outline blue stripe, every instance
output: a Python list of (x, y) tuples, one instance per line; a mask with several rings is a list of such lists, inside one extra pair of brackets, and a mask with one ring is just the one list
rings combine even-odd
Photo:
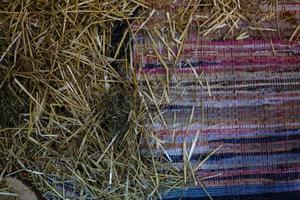
[[(297, 183), (293, 183), (283, 184), (284, 183), (277, 184), (265, 185), (261, 184), (253, 185), (240, 185), (224, 187), (220, 186), (216, 187), (207, 187), (206, 189), (211, 196), (214, 197), (222, 196), (243, 195), (249, 195), (267, 193), (282, 192), (299, 191), (300, 189), (300, 182), (295, 182)], [(195, 188), (191, 189), (179, 189), (173, 190), (165, 195), (164, 199), (170, 199), (180, 197), (187, 197), (191, 198), (200, 197), (206, 197), (207, 195), (203, 189), (201, 188)]]
[[(300, 163), (300, 155), (299, 153), (293, 154), (285, 153), (281, 153), (283, 154), (274, 155), (274, 154), (259, 156), (253, 156), (245, 154), (245, 156), (237, 156), (233, 158), (227, 158), (217, 159), (217, 156), (215, 160), (214, 160), (210, 158), (201, 166), (201, 169), (209, 169), (209, 170), (234, 168), (243, 167), (249, 167), (254, 166), (261, 167), (270, 166), (270, 163), (274, 166), (282, 164), (293, 163)], [(181, 161), (174, 159), (170, 156), (174, 163), (182, 164)], [(196, 164), (197, 160), (191, 160), (191, 162), (192, 166)]]

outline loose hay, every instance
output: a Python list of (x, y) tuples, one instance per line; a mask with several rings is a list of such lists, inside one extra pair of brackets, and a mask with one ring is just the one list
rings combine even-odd
[[(184, 9), (169, 10), (163, 19), (157, 22), (152, 20), (159, 19), (157, 3), (148, 1), (96, 1), (92, 0), (78, 1), (23, 0), (7, 1), (2, 0), (0, 6), (0, 47), (1, 53), (0, 62), (1, 76), (0, 80), (1, 96), (1, 125), (6, 127), (0, 130), (0, 167), (2, 171), (0, 179), (5, 176), (16, 176), (32, 181), (36, 188), (47, 197), (76, 198), (72, 195), (103, 199), (141, 199), (149, 197), (159, 197), (162, 191), (193, 183), (194, 170), (186, 170), (182, 173), (177, 171), (170, 162), (163, 162), (155, 156), (142, 157), (140, 151), (140, 139), (145, 138), (158, 139), (153, 132), (145, 127), (145, 119), (149, 114), (149, 109), (143, 98), (140, 98), (139, 78), (135, 76), (135, 70), (131, 45), (132, 39), (140, 32), (146, 32), (156, 38), (160, 38), (169, 51), (168, 60), (178, 61), (190, 25), (195, 22), (201, 24), (199, 31), (201, 35), (213, 38), (233, 38), (240, 39), (247, 38), (250, 31), (271, 37), (276, 30), (260, 26), (257, 18), (269, 20), (273, 23), (280, 22), (274, 10), (268, 11), (257, 17), (257, 8), (263, 9), (268, 3), (276, 5), (277, 1), (254, 2), (229, 0), (225, 1), (189, 1)], [(293, 42), (300, 39), (296, 23), (293, 29), (285, 31)], [(154, 52), (168, 71), (169, 66), (154, 47)], [(294, 16), (284, 15), (282, 19), (295, 23)], [(166, 3), (166, 9), (174, 9), (171, 4)], [(179, 48), (178, 52), (172, 52), (173, 45)], [(155, 93), (150, 96), (155, 99)], [(6, 117), (8, 114), (12, 119)], [(151, 95), (151, 85), (149, 91)]]
[[(133, 71), (132, 64), (128, 62), (129, 50), (128, 35), (132, 33), (130, 22), (135, 19), (133, 15), (142, 4), (138, 2), (126, 1), (105, 1), (101, 2), (91, 1), (72, 2), (66, 1), (20, 1), (1, 1), (1, 68), (7, 78), (0, 80), (4, 83), (0, 92), (8, 92), (4, 85), (13, 84), (18, 92), (16, 97), (9, 95), (9, 99), (25, 98), (29, 103), (22, 106), (16, 113), (22, 117), (21, 123), (10, 124), (8, 128), (1, 130), (1, 164), (2, 172), (1, 177), (15, 176), (32, 181), (36, 188), (48, 198), (74, 198), (86, 195), (91, 198), (120, 199), (137, 199), (144, 198), (149, 194), (158, 195), (158, 181), (169, 178), (168, 174), (160, 174), (155, 169), (148, 167), (147, 163), (157, 161), (143, 159), (139, 152), (139, 139), (143, 131), (144, 108), (137, 99), (137, 83), (132, 77)], [(12, 107), (6, 108), (6, 102), (1, 108), (7, 112)]]

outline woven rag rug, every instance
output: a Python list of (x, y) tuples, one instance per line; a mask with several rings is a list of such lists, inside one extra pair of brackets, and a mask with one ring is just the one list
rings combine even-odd
[[(266, 199), (279, 200), (290, 199), (300, 199), (300, 43), (296, 41), (270, 36), (266, 38), (252, 37), (240, 41), (229, 39), (221, 40), (198, 36), (196, 30), (191, 27), (182, 47), (182, 52), (176, 62), (167, 59), (168, 54), (177, 53), (178, 49), (166, 46), (160, 37), (150, 36), (148, 31), (136, 35), (134, 47), (134, 61), (137, 68), (136, 75), (143, 91), (141, 95), (144, 99), (151, 113), (148, 120), (148, 127), (154, 131), (156, 137), (163, 141), (163, 148), (153, 148), (151, 152), (157, 157), (161, 156), (179, 170), (183, 170), (185, 158), (189, 160), (194, 168), (202, 160), (206, 159), (197, 169), (196, 178), (201, 181), (201, 185), (193, 184), (181, 189), (174, 189), (165, 194), (164, 199)], [(150, 155), (150, 151), (144, 146), (142, 152), (145, 156)], [(299, 15), (299, 4), (297, 10), (292, 6), (293, 11)], [(186, 148), (187, 156), (185, 157), (184, 148)], [(287, 28), (286, 32), (294, 30)]]

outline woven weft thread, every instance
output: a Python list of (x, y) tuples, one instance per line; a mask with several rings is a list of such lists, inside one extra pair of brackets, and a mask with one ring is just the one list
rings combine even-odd
[[(151, 50), (152, 39), (142, 34), (136, 37), (134, 49), (137, 68), (136, 74), (145, 93), (149, 90), (147, 86), (151, 85), (161, 109), (161, 114), (156, 110), (157, 106), (150, 100), (145, 99), (153, 115), (162, 115), (164, 120), (156, 120), (149, 122), (149, 127), (155, 130), (157, 137), (164, 142), (164, 151), (158, 148), (151, 150), (158, 156), (167, 156), (178, 169), (182, 170), (183, 158), (183, 141), (185, 140), (187, 148), (191, 146), (198, 133), (197, 144), (190, 159), (193, 165), (221, 145), (223, 146), (204, 163), (198, 171), (197, 178), (208, 177), (203, 182), (209, 194), (216, 199), (251, 199), (259, 199), (258, 194), (270, 194), (263, 199), (297, 199), (300, 189), (300, 43), (290, 43), (286, 40), (274, 39), (267, 40), (259, 39), (211, 41), (196, 38), (191, 30), (184, 44), (182, 56), (176, 65), (168, 60), (163, 64)], [(166, 195), (165, 199), (194, 198), (208, 198), (201, 186), (188, 188), (184, 190), (174, 190)], [(161, 43), (158, 50), (162, 56), (167, 54), (168, 49)], [(141, 150), (146, 157), (149, 153), (146, 147)], [(159, 101), (167, 92), (167, 101)], [(168, 74), (163, 65), (169, 66)], [(159, 38), (154, 39), (159, 45)], [(189, 122), (193, 113), (192, 123)]]

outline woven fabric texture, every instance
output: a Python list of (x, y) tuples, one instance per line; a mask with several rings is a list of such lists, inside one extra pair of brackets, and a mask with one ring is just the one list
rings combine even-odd
[[(256, 36), (243, 40), (220, 40), (208, 39), (197, 34), (196, 27), (191, 27), (182, 47), (182, 51), (177, 60), (167, 59), (169, 54), (177, 53), (178, 49), (166, 46), (160, 38), (150, 37), (147, 33), (136, 35), (134, 49), (134, 58), (137, 69), (136, 73), (143, 91), (143, 95), (152, 115), (148, 120), (148, 127), (155, 131), (156, 137), (163, 141), (163, 148), (154, 148), (150, 151), (157, 156), (165, 157), (166, 162), (171, 162), (178, 170), (183, 170), (184, 160), (184, 153), (183, 146), (185, 146), (190, 161), (193, 167), (217, 149), (197, 170), (197, 178), (205, 187), (207, 192), (200, 186), (191, 185), (183, 189), (173, 190), (166, 195), (165, 199), (177, 199), (181, 198), (192, 199), (208, 199), (208, 194), (215, 199), (298, 199), (300, 192), (300, 43), (283, 38), (272, 37), (265, 39)], [(142, 144), (142, 151), (145, 156), (150, 155), (146, 144)], [(293, 12), (299, 15), (299, 11), (293, 7)]]

